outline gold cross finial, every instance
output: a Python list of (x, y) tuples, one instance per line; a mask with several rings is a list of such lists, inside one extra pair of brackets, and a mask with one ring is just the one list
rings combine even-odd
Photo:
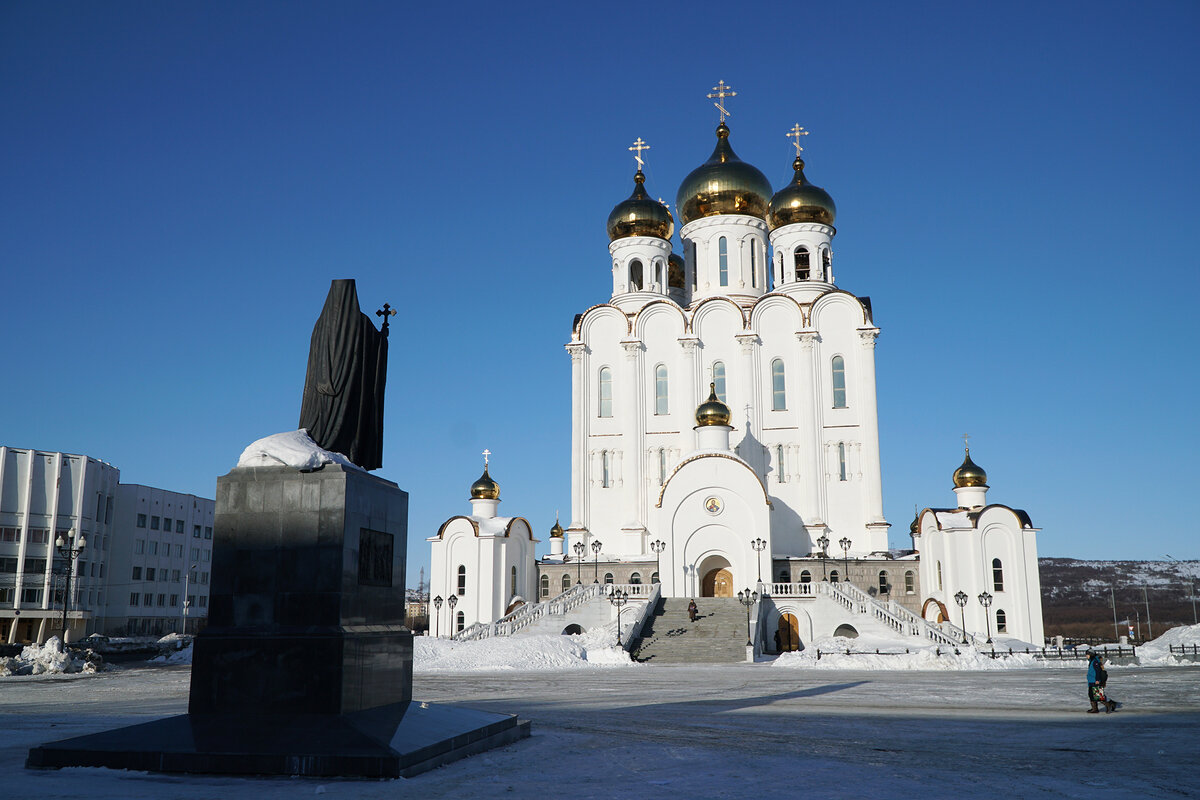
[(793, 139), (793, 145), (796, 149), (796, 154), (799, 158), (803, 149), (800, 143), (800, 137), (809, 135), (809, 132), (797, 124), (786, 134), (787, 138)]
[(731, 115), (724, 106), (723, 102), (726, 97), (733, 97), (738, 94), (722, 81), (724, 80), (720, 80), (717, 86), (713, 87), (712, 92), (707, 95), (708, 99), (718, 98), (714, 105), (718, 110), (720, 114), (720, 122), (724, 123), (726, 117)]
[(485, 448), (485, 450), (481, 452), (484, 457), (485, 461), (485, 472), (488, 468), (489, 464), (489, 456), (491, 455), (491, 451)]
[(964, 433), (963, 436), (964, 444), (964, 448), (967, 453), (969, 453), (969, 434)]
[(639, 136), (632, 146), (627, 149), (630, 151), (635, 151), (635, 159), (638, 165), (638, 171), (642, 171), (644, 165), (644, 161), (641, 156), (642, 151), (650, 149), (650, 146), (645, 143)]

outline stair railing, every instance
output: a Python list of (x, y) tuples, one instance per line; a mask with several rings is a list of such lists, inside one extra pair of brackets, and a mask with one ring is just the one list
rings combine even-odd
[(632, 643), (639, 640), (648, 621), (655, 615), (661, 595), (661, 584), (655, 583), (647, 587), (643, 585), (632, 585), (637, 587), (640, 595), (642, 589), (649, 589), (646, 601), (636, 617), (629, 636), (624, 640), (623, 649), (629, 650)]

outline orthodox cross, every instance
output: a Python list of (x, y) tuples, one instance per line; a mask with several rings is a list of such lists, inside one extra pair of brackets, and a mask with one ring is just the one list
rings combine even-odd
[(650, 147), (639, 136), (632, 146), (627, 149), (630, 151), (636, 151), (635, 155), (635, 159), (638, 165), (638, 171), (641, 171), (644, 166), (644, 161), (641, 156), (641, 151), (650, 149)]
[(710, 99), (718, 98), (714, 105), (720, 113), (720, 122), (724, 123), (726, 117), (731, 115), (724, 106), (723, 102), (726, 97), (733, 97), (738, 94), (722, 81), (724, 80), (720, 80), (717, 86), (713, 86), (713, 91), (706, 96)]
[(964, 433), (963, 436), (964, 443), (964, 447), (965, 451), (969, 453), (969, 434)]
[(385, 303), (382, 309), (376, 311), (377, 316), (383, 317), (383, 322), (381, 332), (385, 337), (388, 335), (389, 323), (388, 318), (397, 314), (396, 310), (392, 309), (388, 303)]
[(491, 455), (491, 451), (485, 448), (485, 450), (481, 452), (485, 459), (485, 472), (488, 468), (489, 464), (489, 456)]
[(799, 158), (803, 149), (800, 143), (800, 137), (809, 135), (809, 132), (805, 130), (797, 123), (786, 135), (788, 139), (793, 139), (793, 145), (796, 149), (796, 154)]

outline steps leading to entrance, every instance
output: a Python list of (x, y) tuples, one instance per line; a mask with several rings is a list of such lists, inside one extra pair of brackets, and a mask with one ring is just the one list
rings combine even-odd
[(737, 598), (697, 598), (698, 618), (694, 623), (690, 621), (687, 614), (688, 598), (662, 598), (653, 616), (648, 620), (641, 637), (630, 649), (636, 659), (654, 664), (671, 663), (725, 663), (746, 661), (746, 611)]

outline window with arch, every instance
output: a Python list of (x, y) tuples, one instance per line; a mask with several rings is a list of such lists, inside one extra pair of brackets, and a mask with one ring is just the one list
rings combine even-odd
[(728, 286), (728, 247), (727, 238), (723, 236), (718, 239), (719, 278), (719, 285), (723, 287)]
[(655, 415), (665, 415), (669, 413), (668, 392), (668, 371), (666, 365), (658, 365), (655, 370)]
[(890, 585), (888, 573), (882, 569), (878, 574), (878, 590), (880, 594), (886, 594), (890, 593)]
[(848, 480), (847, 456), (846, 451), (846, 444), (842, 442), (837, 444), (838, 462), (838, 468), (839, 480), (843, 482)]
[(630, 291), (641, 291), (643, 286), (643, 266), (641, 260), (635, 259), (630, 262), (629, 272), (630, 274)]
[(614, 575), (610, 572), (606, 572), (604, 576), (604, 584), (609, 585), (614, 584)]
[(635, 572), (630, 575), (630, 584), (635, 585), (639, 585), (643, 582), (640, 574), (641, 573)]
[(612, 484), (611, 481), (611, 452), (606, 450), (601, 452), (601, 484), (602, 488), (610, 488)]
[(938, 590), (940, 591), (943, 589), (943, 585), (942, 566), (940, 561), (936, 561), (936, 574)]
[(690, 266), (692, 278), (692, 287), (694, 291), (697, 287), (698, 283), (698, 271), (696, 261), (696, 243), (690, 240), (687, 244), (687, 265)]
[(845, 370), (844, 358), (841, 355), (832, 357), (831, 364), (833, 395), (833, 408), (847, 408), (847, 400)]
[(832, 583), (838, 583), (840, 578), (839, 571), (835, 569), (829, 571), (829, 581)]
[(785, 482), (786, 477), (784, 455), (784, 449), (782, 445), (775, 445), (776, 468), (777, 482), (781, 483)]
[(778, 411), (786, 410), (786, 398), (785, 369), (784, 362), (780, 359), (776, 358), (771, 363), (772, 397), (772, 410)]
[(782, 568), (778, 571), (777, 578), (777, 582), (782, 583), (790, 583), (790, 576), (788, 568)]
[(809, 279), (811, 270), (810, 253), (807, 247), (802, 245), (796, 247), (794, 251), (795, 268), (797, 281)]
[(997, 608), (996, 615), (996, 627), (997, 633), (1007, 633), (1007, 620), (1005, 611)]
[(826, 282), (831, 282), (831, 267), (832, 263), (831, 250), (827, 247), (822, 249), (822, 261), (823, 277)]
[(712, 365), (712, 380), (715, 386), (715, 391), (718, 398), (723, 403), (727, 402), (726, 391), (726, 369), (724, 363), (720, 361), (715, 361)]
[(1003, 570), (1001, 560), (997, 558), (992, 560), (993, 586), (993, 592), (1004, 592)]
[(800, 584), (806, 584), (811, 583), (811, 575), (810, 571), (806, 569), (801, 572), (800, 577)]
[(540, 589), (540, 596), (547, 599), (550, 595), (550, 577), (547, 575), (542, 575), (539, 581)]
[(607, 367), (602, 367), (599, 372), (598, 381), (598, 417), (605, 418), (612, 418), (612, 376), (611, 369)]
[(465, 615), (463, 611), (459, 611), (456, 615), (456, 632), (460, 633), (464, 630), (465, 626)]
[(783, 283), (783, 274), (784, 270), (783, 261), (783, 253), (778, 251), (776, 260), (775, 277), (775, 284)]
[(757, 261), (756, 256), (757, 250), (757, 246), (755, 242), (751, 241), (750, 246), (749, 259), (751, 283), (752, 288), (757, 288)]
[(655, 259), (654, 264), (655, 282), (660, 290), (660, 292), (665, 285), (665, 281), (663, 273), (663, 263), (661, 259)]
[(560, 585), (560, 589), (564, 592), (570, 589), (571, 583), (570, 574), (563, 574), (561, 578)]
[(460, 565), (457, 570), (457, 587), (456, 591), (457, 595), (462, 596), (466, 594), (467, 574), (467, 570), (465, 565)]
[(904, 574), (905, 593), (910, 595), (915, 593), (915, 573), (911, 570), (907, 570)]
[(656, 571), (651, 574), (651, 584), (660, 584), (660, 579), (659, 572)]
[(517, 588), (517, 568), (513, 565), (510, 572), (510, 597), (518, 595)]

